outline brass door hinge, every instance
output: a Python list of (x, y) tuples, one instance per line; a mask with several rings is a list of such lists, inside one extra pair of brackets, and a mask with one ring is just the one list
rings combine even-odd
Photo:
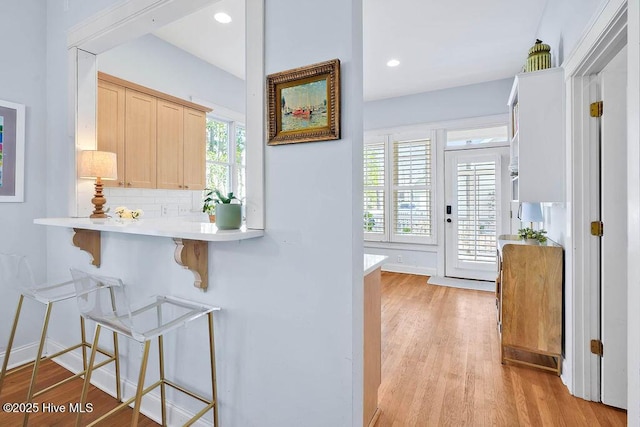
[(596, 101), (598, 102), (591, 103), (590, 106), (590, 113), (591, 117), (601, 117), (603, 113), (603, 101)]
[(599, 340), (591, 340), (590, 345), (591, 349), (591, 353), (601, 356), (603, 355), (603, 345), (601, 341)]
[(601, 221), (594, 221), (592, 222), (591, 223), (591, 234), (594, 236), (603, 236), (603, 222)]

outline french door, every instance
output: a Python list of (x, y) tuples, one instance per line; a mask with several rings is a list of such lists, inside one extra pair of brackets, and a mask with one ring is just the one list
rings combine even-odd
[(507, 147), (470, 149), (445, 152), (445, 260), (445, 275), (449, 277), (483, 280), (495, 280), (497, 267), (496, 249), (497, 235), (503, 231), (505, 216), (503, 212), (508, 211), (506, 198), (502, 198), (503, 181), (506, 174), (502, 167), (509, 154)]

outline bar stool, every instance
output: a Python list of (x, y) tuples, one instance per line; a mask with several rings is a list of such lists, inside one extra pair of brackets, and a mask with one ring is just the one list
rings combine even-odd
[[(169, 296), (158, 296), (149, 304), (136, 308), (130, 306), (125, 287), (121, 280), (117, 278), (92, 275), (72, 268), (71, 272), (74, 281), (79, 309), (83, 317), (96, 322), (94, 339), (80, 401), (81, 408), (86, 403), (96, 352), (100, 332), (103, 327), (143, 344), (143, 353), (135, 396), (128, 399), (87, 426), (92, 426), (127, 407), (130, 403), (134, 402), (131, 426), (137, 426), (139, 417), (142, 396), (160, 386), (162, 425), (167, 426), (166, 413), (165, 386), (169, 386), (207, 404), (204, 408), (190, 419), (184, 426), (191, 425), (211, 409), (213, 410), (214, 426), (218, 427), (218, 410), (215, 359), (214, 328), (213, 312), (221, 309)], [(164, 363), (163, 335), (206, 315), (208, 319), (210, 365), (211, 369), (212, 398), (208, 399), (176, 383), (165, 378)], [(144, 382), (146, 373), (150, 344), (155, 337), (158, 341), (159, 355), (159, 369), (160, 379), (145, 389)], [(78, 412), (75, 426), (81, 426), (83, 412)]]
[[(32, 271), (25, 256), (0, 253), (0, 286), (16, 288), (20, 295), (0, 375), (0, 392), (1, 394), (5, 377), (27, 368), (33, 366), (31, 378), (25, 403), (31, 403), (34, 398), (52, 389), (68, 382), (85, 374), (87, 357), (86, 358), (87, 349), (91, 346), (86, 339), (84, 318), (80, 317), (81, 342), (51, 355), (43, 356), (45, 341), (52, 308), (54, 303), (75, 298), (75, 288), (72, 281), (57, 283), (46, 283), (38, 284), (34, 281)], [(23, 302), (25, 297), (45, 305), (46, 307), (39, 345), (35, 360), (12, 370), (7, 373), (7, 368), (21, 312)], [(35, 389), (37, 374), (41, 362), (47, 360), (55, 358), (78, 348), (82, 348), (83, 360), (83, 371), (62, 380), (39, 391)], [(117, 334), (113, 333), (114, 352), (110, 353), (102, 349), (96, 349), (108, 358), (99, 363), (101, 367), (113, 361), (115, 363), (117, 399), (121, 401), (120, 386), (120, 367), (118, 357), (118, 349)], [(29, 413), (25, 412), (23, 425), (27, 426)]]

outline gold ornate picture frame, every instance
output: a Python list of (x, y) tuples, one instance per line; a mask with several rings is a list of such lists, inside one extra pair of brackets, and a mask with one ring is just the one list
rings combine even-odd
[(340, 62), (338, 58), (328, 61), (273, 74), (267, 76), (268, 122), (268, 145), (275, 145), (332, 140), (340, 139)]

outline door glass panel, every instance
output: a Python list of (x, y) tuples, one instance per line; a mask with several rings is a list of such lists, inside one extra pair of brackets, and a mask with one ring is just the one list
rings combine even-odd
[(458, 257), (460, 261), (467, 261), (483, 263), (496, 263), (496, 239), (497, 219), (496, 210), (497, 206), (496, 199), (496, 162), (480, 162), (458, 163), (457, 168), (457, 189), (458, 217)]

